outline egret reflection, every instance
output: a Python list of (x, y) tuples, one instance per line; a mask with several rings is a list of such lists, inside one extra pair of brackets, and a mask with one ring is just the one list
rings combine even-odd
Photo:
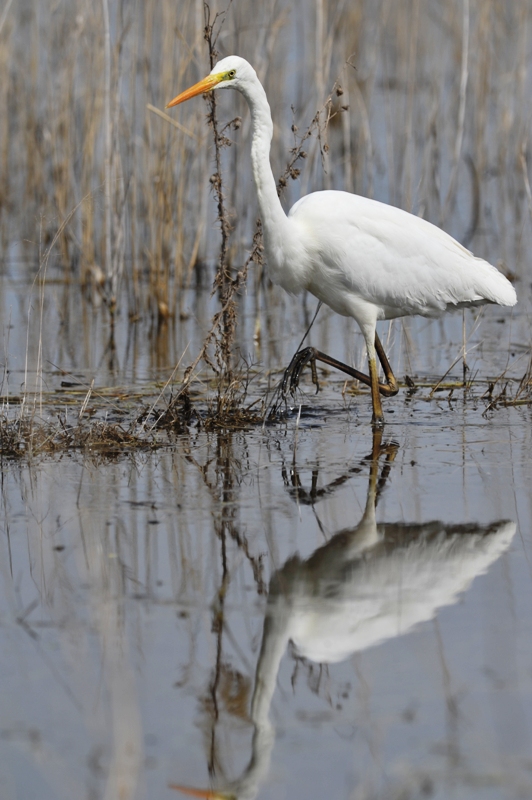
[[(377, 523), (376, 508), (397, 449), (395, 445), (375, 446), (369, 462), (369, 478), (365, 508), (358, 526), (341, 530), (304, 561), (296, 554), (271, 576), (259, 656), (256, 669), (250, 716), (254, 728), (251, 746), (251, 758), (240, 778), (222, 787), (202, 790), (173, 785), (174, 789), (193, 796), (245, 800), (254, 798), (267, 774), (275, 736), (269, 713), (282, 657), (290, 643), (297, 655), (321, 664), (339, 662), (356, 653), (407, 633), (422, 623), (433, 619), (440, 608), (454, 604), (478, 576), (483, 574), (508, 549), (516, 530), (515, 522), (502, 520), (487, 524), (447, 524), (437, 521), (422, 523)], [(328, 487), (317, 490), (317, 474), (313, 475), (311, 489), (305, 490), (294, 466), (289, 482), (285, 471), (285, 483), (297, 502), (316, 502), (346, 481), (338, 478)], [(353, 468), (346, 475), (346, 479), (361, 470)]]

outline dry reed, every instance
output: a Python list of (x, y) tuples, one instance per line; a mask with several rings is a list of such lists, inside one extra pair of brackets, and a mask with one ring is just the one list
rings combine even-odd
[[(175, 91), (209, 70), (203, 40), (202, 3), (149, 2), (139, 5), (103, 0), (101, 5), (45, 1), (37, 5), (17, 4), (6, 7), (0, 32), (0, 60), (8, 77), (1, 90), (4, 109), (0, 182), (3, 238), (8, 245), (15, 239), (36, 242), (35, 220), (43, 219), (45, 243), (83, 197), (90, 196), (61, 235), (59, 256), (65, 272), (85, 280), (99, 267), (106, 277), (110, 304), (116, 301), (123, 269), (128, 311), (166, 315), (174, 313), (180, 288), (201, 263), (215, 263), (217, 246), (212, 239), (212, 223), (219, 214), (209, 201), (209, 155), (201, 103), (188, 106), (179, 130), (148, 109), (148, 104), (160, 108)], [(532, 3), (468, 0), (422, 4), (403, 1), (393, 4), (308, 6), (300, 32), (284, 3), (257, 5), (246, 2), (231, 9), (216, 48), (224, 55), (235, 50), (254, 62), (270, 96), (276, 124), (272, 155), (276, 173), (290, 148), (290, 130), (324, 102), (325, 90), (343, 69), (341, 105), (353, 105), (331, 128), (329, 142), (334, 158), (328, 158), (324, 175), (316, 148), (311, 148), (299, 186), (291, 187), (287, 201), (310, 188), (337, 186), (403, 205), (443, 225), (459, 236), (466, 234), (468, 209), (477, 204), (479, 217), (474, 228), (494, 227), (501, 237), (488, 243), (493, 261), (497, 256), (519, 275), (518, 255), (505, 240), (503, 221), (513, 214), (520, 219), (529, 184), (525, 155), (529, 147), (529, 116), (525, 99), (529, 96), (528, 35)], [(239, 97), (224, 97), (223, 118), (242, 117), (238, 148), (218, 156), (236, 180), (227, 192), (235, 235), (227, 253), (234, 263), (243, 263), (243, 249), (254, 231), (253, 188), (247, 183), (249, 120)], [(39, 256), (30, 244), (22, 245), (30, 262)], [(318, 13), (314, 38), (305, 36)], [(291, 61), (292, 44), (297, 44), (298, 60)], [(475, 185), (468, 188), (468, 172), (475, 175)]]

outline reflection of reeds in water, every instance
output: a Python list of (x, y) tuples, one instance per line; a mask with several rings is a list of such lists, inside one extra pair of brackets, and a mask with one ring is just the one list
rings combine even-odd
[[(459, 541), (487, 545), (498, 536), (495, 530), (453, 526), (454, 545), (447, 547), (444, 523), (408, 526), (375, 520), (423, 518), (427, 486), (447, 519), (498, 518), (512, 492), (499, 489), (509, 462), (518, 470), (528, 465), (527, 435), (517, 446), (512, 429), (498, 435), (487, 429), (445, 434), (451, 450), (422, 460), (420, 444), (444, 442), (436, 433), (410, 433), (411, 443), (379, 467), (364, 457), (379, 446), (361, 431), (346, 439), (343, 422), (333, 421), (327, 430), (302, 433), (296, 453), (294, 436), (274, 432), (268, 437), (200, 433), (179, 437), (174, 446), (152, 458), (139, 456), (96, 464), (88, 458), (62, 458), (6, 470), (1, 489), (2, 559), (4, 642), (2, 665), (19, 662), (20, 681), (6, 668), (4, 702), (14, 685), (15, 720), (4, 716), (2, 742), (20, 746), (38, 776), (55, 779), (57, 797), (76, 797), (85, 780), (94, 797), (157, 797), (153, 782), (202, 785), (208, 764), (222, 785), (246, 772), (250, 788), (266, 778), (275, 724), (292, 718), (303, 739), (308, 726), (297, 712), (324, 713), (324, 733), (355, 718), (360, 730), (376, 737), (376, 752), (389, 762), (378, 737), (382, 716), (366, 720), (356, 693), (389, 691), (389, 683), (373, 684), (369, 663), (351, 662), (345, 671), (308, 662), (310, 643), (286, 659), (273, 710), (265, 693), (255, 695), (255, 719), (249, 711), (261, 649), (262, 618), (292, 621), (311, 615), (327, 633), (334, 632), (326, 617), (355, 591), (372, 602), (360, 605), (371, 613), (386, 593), (423, 605), (421, 592), (413, 597), (424, 573), (428, 588), (456, 587), (460, 574), (465, 579), (475, 547), (460, 557)], [(511, 624), (520, 587), (516, 566), (518, 554), (485, 589), (496, 611), (495, 623), (508, 626), (511, 642), (520, 650), (519, 627)], [(446, 624), (441, 658), (450, 657), (450, 691), (468, 685), (485, 704), (484, 653), (462, 668), (452, 657), (462, 637), (460, 622), (454, 635)], [(455, 741), (465, 749), (476, 736), (489, 748), (490, 735), (482, 730), (482, 716), (469, 715), (460, 701)], [(413, 579), (394, 593), (387, 563)], [(463, 491), (441, 494), (431, 471), (436, 461), (438, 474)], [(389, 472), (385, 506), (376, 518), (369, 515)], [(481, 607), (469, 618), (484, 632), (491, 610)], [(512, 679), (512, 658), (501, 649), (501, 680)], [(406, 605), (398, 605), (401, 625), (389, 626), (396, 633), (407, 628)], [(430, 571), (430, 555), (455, 554), (455, 561), (442, 560)], [(326, 597), (321, 604), (316, 592), (306, 601), (306, 587), (323, 587)], [(430, 656), (432, 645), (427, 640), (411, 659)], [(277, 668), (262, 676), (275, 693)], [(420, 659), (419, 675), (431, 672), (433, 662)], [(372, 775), (366, 759), (360, 758), (360, 775)], [(433, 691), (444, 700), (438, 676)], [(39, 746), (31, 744), (35, 730), (42, 737)], [(61, 747), (66, 736), (73, 740), (66, 753)], [(26, 673), (42, 677), (34, 686)], [(408, 645), (401, 656), (410, 664)], [(22, 692), (29, 698), (19, 711)], [(268, 581), (271, 599), (263, 601)]]
[[(123, 269), (130, 313), (174, 313), (181, 287), (201, 274), (201, 264), (214, 261), (217, 248), (208, 177), (212, 170), (202, 102), (176, 116), (179, 130), (147, 109), (148, 102), (161, 109), (173, 93), (208, 71), (202, 3), (147, 2), (138, 6), (116, 1), (99, 4), (69, 3), (13, 4), (1, 32), (0, 61), (8, 78), (1, 87), (3, 109), (1, 169), (2, 232), (5, 245), (15, 238), (36, 242), (39, 218), (43, 220), (44, 246), (71, 210), (89, 195), (60, 237), (60, 257), (67, 275), (74, 268), (86, 284), (107, 275), (108, 293), (115, 293)], [(522, 223), (526, 217), (529, 72), (527, 68), (529, 3), (446, 2), (442, 3), (306, 4), (296, 19), (289, 4), (241, 3), (230, 9), (216, 47), (223, 55), (236, 51), (254, 62), (271, 100), (276, 126), (272, 153), (275, 173), (281, 173), (292, 143), (291, 125), (307, 124), (340, 74), (343, 91), (335, 103), (350, 107), (331, 122), (325, 173), (318, 147), (311, 147), (298, 185), (290, 186), (290, 200), (301, 191), (333, 186), (375, 196), (419, 212), (464, 239), (487, 227), (495, 234), (489, 242), (491, 260), (503, 259), (514, 271), (525, 241), (514, 243), (512, 222)], [(243, 248), (251, 242), (256, 208), (249, 173), (248, 151), (249, 121), (240, 97), (224, 97), (222, 119), (242, 116), (242, 129), (231, 137), (239, 144), (224, 153), (223, 165), (231, 179), (227, 197), (235, 229), (229, 247), (229, 260), (242, 264)], [(24, 244), (26, 255), (33, 262), (37, 256), (35, 244)], [(139, 284), (146, 277), (149, 291)]]

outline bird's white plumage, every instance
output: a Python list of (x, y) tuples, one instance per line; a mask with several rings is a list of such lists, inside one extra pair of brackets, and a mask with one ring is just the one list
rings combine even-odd
[(341, 314), (359, 318), (359, 307), (373, 306), (376, 320), (416, 314), (435, 316), (449, 309), (490, 302), (512, 307), (517, 299), (512, 285), (494, 266), (476, 257), (444, 231), (421, 218), (389, 205), (342, 191), (323, 191), (310, 194), (300, 199), (286, 217), (278, 199), (269, 161), (269, 149), (273, 129), (269, 107), (263, 87), (251, 65), (239, 56), (229, 56), (215, 65), (212, 75), (235, 70), (235, 79), (221, 82), (216, 88), (236, 88), (246, 97), (252, 114), (253, 128), (252, 159), (263, 224), (270, 273), (273, 281), (292, 293), (307, 290)]
[(287, 216), (278, 197), (269, 159), (273, 126), (270, 109), (264, 90), (254, 70), (248, 62), (237, 56), (230, 56), (218, 62), (208, 78), (177, 97), (170, 105), (174, 105), (200, 92), (213, 89), (232, 88), (241, 92), (247, 100), (252, 116), (252, 165), (263, 227), (267, 263), (271, 280), (292, 294), (309, 291), (339, 314), (353, 317), (360, 326), (365, 338), (370, 368), (374, 417), (382, 420), (375, 362), (375, 327), (378, 320), (412, 315), (437, 316), (448, 310), (488, 303), (512, 306), (518, 301), (513, 286), (494, 266), (476, 257), (445, 232), (423, 219), (397, 208), (363, 197), (341, 191), (321, 191), (305, 196), (296, 203)]
[(451, 308), (492, 302), (512, 306), (516, 301), (515, 291), (507, 279), (492, 265), (475, 257), (448, 234), (430, 223), (397, 208), (346, 192), (322, 191), (303, 197), (290, 211), (289, 220), (294, 223), (294, 237), (301, 237), (309, 269), (301, 289), (307, 289), (328, 303), (340, 314), (351, 314), (344, 299), (352, 295), (376, 306), (378, 320), (416, 314), (435, 316)]

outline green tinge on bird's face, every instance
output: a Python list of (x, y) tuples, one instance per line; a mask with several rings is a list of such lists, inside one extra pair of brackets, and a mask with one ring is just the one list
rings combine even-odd
[(171, 108), (193, 97), (213, 90), (220, 82), (232, 80), (236, 77), (236, 70), (232, 69), (222, 73), (209, 75), (188, 89), (181, 93), (165, 106)]

